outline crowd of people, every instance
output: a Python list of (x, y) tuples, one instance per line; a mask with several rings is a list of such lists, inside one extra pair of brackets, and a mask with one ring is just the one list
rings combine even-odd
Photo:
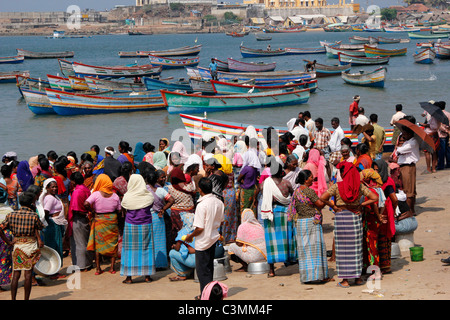
[[(361, 284), (368, 268), (378, 267), (377, 279), (391, 272), (391, 244), (397, 234), (413, 232), (417, 227), (415, 216), (415, 165), (419, 159), (420, 142), (409, 127), (395, 125), (401, 119), (416, 125), (416, 119), (403, 113), (401, 105), (397, 105), (392, 121), (395, 131), (393, 139), (394, 150), (389, 157), (383, 156), (386, 134), (375, 113), (366, 118), (356, 95), (350, 109), (349, 123), (357, 143), (346, 137), (337, 117), (332, 118), (329, 130), (321, 117), (313, 120), (309, 111), (302, 112), (287, 122), (288, 131), (280, 133), (271, 126), (258, 133), (252, 125), (239, 135), (228, 137), (220, 134), (202, 139), (192, 150), (177, 140), (171, 147), (169, 139), (161, 138), (156, 146), (149, 142), (138, 142), (133, 149), (127, 141), (120, 141), (117, 148), (106, 146), (102, 151), (96, 144), (79, 157), (72, 151), (63, 156), (52, 151), (19, 161), (14, 151), (7, 152), (2, 159), (0, 186), (0, 200), (13, 210), (0, 225), (1, 246), (0, 285), (11, 284), (12, 296), (15, 300), (21, 270), (25, 271), (26, 299), (30, 296), (31, 287), (40, 283), (31, 270), (39, 258), (39, 248), (45, 245), (57, 251), (61, 259), (70, 256), (71, 262), (83, 272), (93, 271), (99, 277), (103, 272), (102, 263), (110, 261), (109, 273), (120, 271), (124, 284), (132, 284), (139, 275), (148, 283), (155, 272), (169, 268), (175, 273), (170, 281), (184, 281), (193, 276), (195, 270), (200, 283), (199, 299), (213, 279), (213, 262), (227, 251), (233, 261), (242, 265), (237, 271), (246, 271), (250, 263), (267, 262), (270, 267), (268, 278), (276, 275), (275, 263), (298, 264), (301, 283), (334, 281), (328, 270), (328, 262), (335, 260), (339, 287)], [(435, 152), (429, 151), (431, 157), (437, 157), (436, 167), (440, 170), (448, 159), (448, 126), (428, 120), (428, 128), (440, 130)], [(322, 223), (324, 214), (334, 215), (334, 231), (333, 246), (327, 250), (323, 235)], [(66, 275), (57, 273), (48, 277), (56, 280)], [(446, 102), (435, 102), (443, 111)], [(435, 170), (430, 157), (430, 173)], [(120, 261), (120, 269), (116, 270), (116, 261)]]

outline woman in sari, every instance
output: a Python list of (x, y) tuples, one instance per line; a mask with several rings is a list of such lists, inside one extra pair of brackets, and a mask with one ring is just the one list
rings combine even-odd
[(118, 222), (118, 214), (121, 210), (121, 206), (119, 196), (113, 192), (113, 185), (111, 180), (106, 174), (102, 174), (97, 177), (91, 194), (84, 204), (87, 211), (91, 212), (92, 219), (91, 222), (91, 228), (87, 248), (87, 250), (95, 252), (96, 270), (95, 276), (103, 273), (100, 263), (100, 255), (111, 257), (111, 264), (110, 273), (116, 274), (114, 266), (117, 254), (119, 233)]
[(128, 189), (123, 198), (121, 206), (126, 210), (125, 226), (123, 236), (123, 241), (121, 259), (120, 276), (127, 276), (123, 283), (131, 285), (133, 276), (145, 276), (145, 282), (151, 282), (152, 280), (150, 276), (155, 273), (154, 239), (153, 235), (151, 207), (154, 201), (153, 195), (147, 188), (144, 178), (138, 174), (132, 174), (129, 180)]
[(231, 259), (236, 262), (242, 264), (242, 267), (235, 271), (246, 271), (249, 263), (265, 261), (267, 260), (267, 255), (264, 234), (264, 229), (255, 217), (254, 212), (250, 209), (246, 209), (242, 212), (241, 223), (238, 228), (235, 242), (230, 244), (227, 251), (231, 254)]
[(93, 167), (94, 169), (93, 163), (89, 161), (85, 161), (82, 166), (82, 171), (84, 180), (83, 184), (90, 190), (93, 188), (95, 177), (96, 177), (93, 173)]
[(167, 165), (167, 158), (165, 154), (163, 152), (159, 151), (157, 152), (155, 152), (153, 156), (153, 166), (158, 170), (163, 170)]
[(251, 149), (244, 153), (243, 157), (243, 161), (242, 168), (238, 177), (237, 180), (240, 185), (239, 200), (239, 212), (243, 212), (244, 209), (249, 208), (253, 210), (256, 202), (256, 197), (259, 191), (259, 187), (257, 183), (257, 179), (259, 174), (258, 170), (261, 168), (261, 165), (257, 155), (257, 151), (255, 149)]
[(17, 174), (16, 176), (22, 190), (25, 191), (27, 190), (29, 186), (34, 184), (34, 178), (31, 172), (28, 161), (21, 161), (18, 166), (17, 169)]
[(182, 240), (183, 236), (185, 236), (193, 232), (195, 228), (193, 226), (194, 217), (194, 213), (185, 212), (181, 217), (182, 218), (183, 226), (181, 230), (177, 233), (176, 242), (173, 244), (169, 253), (170, 261), (170, 267), (176, 274), (176, 276), (169, 278), (172, 281), (183, 281), (187, 279), (187, 277), (191, 276), (195, 268), (195, 239), (194, 237), (191, 243), (187, 243)]
[(145, 161), (153, 165), (154, 165), (153, 161), (153, 157), (155, 153), (155, 146), (154, 146), (149, 142), (147, 142), (143, 144), (143, 150), (145, 154), (143, 158), (143, 161)]
[(356, 160), (355, 164), (356, 168), (360, 171), (371, 168), (372, 166), (373, 161), (369, 154), (368, 155), (369, 149), (367, 145), (363, 143), (361, 143), (356, 146)]
[(326, 162), (324, 158), (320, 153), (319, 149), (311, 149), (309, 152), (308, 159), (306, 164), (303, 168), (303, 170), (308, 170), (312, 172), (313, 176), (313, 183), (311, 187), (316, 193), (319, 197), (326, 191), (327, 187), (325, 176), (325, 166)]
[(146, 154), (146, 153), (143, 146), (145, 145), (141, 142), (137, 142), (139, 143), (136, 143), (134, 152), (133, 157), (135, 164), (136, 165), (143, 161), (144, 157)]
[[(358, 285), (362, 284), (361, 273), (362, 273), (363, 251), (362, 247), (363, 243), (363, 231), (361, 217), (361, 206), (370, 205), (378, 201), (377, 195), (371, 191), (361, 183), (359, 172), (354, 165), (348, 162), (342, 162), (337, 165), (339, 175), (336, 184), (333, 184), (319, 199), (335, 211), (335, 232), (334, 236), (336, 257), (336, 265), (338, 277), (343, 280), (337, 285), (348, 289), (349, 285), (349, 279), (356, 279), (354, 283)], [(363, 195), (370, 199), (361, 203), (360, 200)], [(332, 204), (329, 200), (334, 195), (335, 200)]]
[(325, 206), (311, 187), (313, 182), (313, 176), (310, 170), (303, 170), (297, 175), (296, 183), (298, 186), (295, 190), (287, 212), (289, 221), (294, 221), (295, 225), (299, 266), (300, 282), (305, 283), (316, 281), (324, 282), (329, 281), (328, 272), (327, 255), (322, 226), (322, 216), (321, 209)]
[(169, 155), (170, 151), (170, 143), (168, 139), (166, 138), (161, 138), (159, 141), (159, 147), (158, 151), (165, 153), (166, 157)]
[(247, 150), (247, 148), (244, 141), (240, 140), (236, 142), (234, 146), (234, 150), (233, 161), (232, 161), (234, 177), (235, 191), (238, 192), (239, 187), (239, 183), (237, 179), (239, 175), (242, 168), (243, 162), (243, 156), (244, 154)]
[(281, 163), (277, 166), (272, 164), (272, 176), (264, 180), (262, 196), (261, 216), (264, 222), (266, 250), (267, 252), (267, 261), (270, 266), (268, 277), (275, 277), (275, 272), (274, 263), (278, 262), (291, 263), (297, 260), (296, 242), (293, 233), (293, 223), (287, 219), (287, 210), (290, 203), (293, 190), (289, 181), (282, 179), (283, 169)]
[(389, 175), (389, 168), (387, 162), (384, 160), (380, 159), (375, 161), (373, 165), (375, 170), (378, 172), (383, 182), (382, 189), (386, 198), (384, 215), (385, 214), (387, 223), (382, 225), (379, 231), (378, 245), (380, 260), (380, 268), (382, 274), (391, 273), (391, 243), (392, 239), (395, 235), (396, 230), (395, 225), (395, 211), (398, 205), (398, 200), (396, 194), (396, 187), (394, 181)]
[(162, 187), (157, 184), (158, 178), (156, 172), (151, 171), (144, 176), (147, 183), (147, 190), (153, 195), (154, 201), (151, 209), (152, 215), (152, 222), (154, 242), (155, 266), (157, 268), (168, 268), (168, 253), (166, 241), (166, 229), (165, 222), (167, 214), (167, 210), (174, 204), (174, 200), (170, 194)]
[(130, 154), (130, 153), (132, 150), (132, 148), (130, 147), (128, 142), (124, 141), (120, 141), (119, 145), (118, 146), (118, 151), (122, 154), (116, 159), (122, 164), (128, 161), (129, 162), (131, 163), (133, 168), (133, 173), (135, 169), (134, 159), (134, 155)]
[(92, 252), (86, 250), (90, 232), (90, 228), (87, 209), (84, 207), (84, 203), (90, 195), (90, 189), (87, 188), (84, 183), (84, 178), (80, 172), (74, 172), (70, 178), (73, 189), (69, 209), (69, 219), (68, 217), (69, 226), (67, 231), (71, 241), (71, 248), (72, 264), (78, 266), (83, 271), (87, 271), (91, 269), (93, 260)]

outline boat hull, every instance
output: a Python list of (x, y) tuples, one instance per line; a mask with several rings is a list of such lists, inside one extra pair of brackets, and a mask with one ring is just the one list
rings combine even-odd
[(193, 56), (198, 55), (201, 50), (202, 45), (197, 45), (193, 46), (186, 46), (178, 48), (171, 49), (165, 50), (140, 51), (128, 52), (119, 52), (119, 57), (124, 58), (146, 58), (150, 55), (165, 57), (188, 56)]
[(144, 77), (143, 80), (147, 90), (160, 90), (162, 89), (174, 91), (174, 90), (191, 91), (193, 90), (188, 82), (180, 83), (171, 83), (159, 80), (146, 77)]
[(379, 68), (372, 72), (365, 73), (351, 74), (343, 72), (342, 75), (342, 79), (347, 83), (353, 85), (361, 86), (366, 87), (371, 87), (384, 88), (384, 86), (386, 75), (386, 68)]
[(70, 58), (74, 57), (74, 52), (72, 51), (56, 52), (34, 52), (26, 50), (20, 49), (15, 49), (17, 50), (17, 54), (21, 56), (24, 56), (25, 59), (40, 59), (61, 58)]
[(416, 63), (423, 64), (431, 64), (433, 63), (436, 56), (436, 54), (433, 50), (429, 49), (426, 49), (413, 55), (414, 60)]
[(0, 64), (14, 64), (23, 63), (24, 61), (24, 57), (22, 56), (16, 56), (12, 57), (0, 57)]
[(23, 95), (28, 108), (36, 115), (47, 115), (51, 114), (55, 115), (56, 113), (52, 107), (45, 91), (39, 91), (22, 88)]
[(250, 63), (239, 61), (234, 59), (228, 58), (227, 61), (229, 72), (266, 72), (275, 70), (276, 66), (276, 62), (270, 63)]
[(278, 90), (290, 90), (309, 89), (311, 94), (317, 89), (317, 80), (314, 80), (296, 83), (288, 83), (276, 85), (271, 85), (263, 86), (265, 85), (243, 84), (239, 84), (228, 82), (224, 82), (213, 80), (212, 79), (211, 83), (213, 87), (214, 93), (227, 95), (232, 94), (245, 94), (252, 90), (252, 93), (264, 92)]
[(368, 46), (365, 46), (364, 50), (365, 54), (365, 56), (370, 57), (374, 57), (381, 56), (379, 57), (387, 56), (391, 57), (396, 56), (402, 56), (406, 55), (407, 51), (407, 48), (397, 49), (392, 49), (392, 50), (376, 48)]
[(275, 50), (252, 49), (251, 48), (242, 47), (241, 45), (240, 50), (242, 57), (246, 58), (251, 57), (264, 57), (279, 56), (287, 54), (285, 49)]
[(390, 58), (388, 56), (384, 57), (364, 57), (354, 56), (342, 53), (339, 53), (339, 61), (341, 65), (349, 65), (353, 66), (364, 65), (377, 65), (386, 64), (388, 63)]
[(149, 55), (149, 59), (151, 64), (155, 66), (161, 66), (163, 70), (164, 69), (177, 69), (187, 67), (193, 67), (198, 65), (199, 63), (199, 57), (193, 58), (179, 59), (175, 59), (162, 57), (151, 55)]
[(142, 66), (130, 67), (112, 67), (94, 66), (73, 62), (72, 64), (76, 76), (81, 77), (89, 76), (93, 77), (104, 78), (131, 78), (147, 76), (155, 76), (160, 74), (162, 70), (161, 66), (146, 65)]

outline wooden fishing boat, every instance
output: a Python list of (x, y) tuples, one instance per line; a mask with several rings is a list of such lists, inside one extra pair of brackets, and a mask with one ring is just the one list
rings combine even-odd
[(378, 43), (381, 44), (385, 44), (400, 43), (402, 39), (396, 38), (389, 38), (381, 37), (377, 37)]
[(39, 115), (46, 115), (51, 114), (55, 115), (56, 113), (51, 105), (44, 87), (40, 90), (23, 88), (22, 90), (24, 99), (28, 107), (34, 114)]
[(311, 54), (319, 54), (326, 53), (326, 49), (323, 47), (320, 47), (316, 48), (285, 48), (286, 52), (286, 54), (291, 55)]
[(50, 85), (48, 80), (43, 80), (39, 78), (35, 78), (27, 77), (20, 75), (16, 75), (16, 84), (21, 95), (23, 96), (22, 91), (22, 89), (36, 90), (40, 90), (46, 88), (50, 88)]
[(350, 44), (366, 44), (370, 43), (369, 37), (353, 36), (349, 37)]
[(24, 56), (25, 59), (35, 59), (56, 58), (70, 58), (74, 56), (74, 52), (72, 51), (56, 52), (36, 52), (20, 49), (16, 49), (19, 56)]
[[(252, 125), (255, 129), (259, 138), (263, 139), (263, 130), (271, 125), (281, 135), (288, 132), (288, 128), (283, 126), (278, 126), (271, 124), (264, 125), (254, 124), (240, 123), (222, 120), (216, 120), (205, 117), (201, 117), (185, 114), (180, 114), (181, 119), (189, 136), (194, 144), (202, 140), (202, 137), (208, 137), (219, 135), (224, 135), (229, 141), (234, 136), (239, 136), (246, 130), (248, 126)], [(383, 147), (383, 152), (392, 152), (394, 148), (392, 144), (393, 128), (386, 128), (385, 131), (386, 140)], [(354, 147), (359, 143), (358, 138), (353, 134), (351, 129), (347, 129), (343, 128), (345, 136), (351, 140)], [(334, 131), (331, 127), (329, 131)]]
[(336, 41), (332, 42), (324, 41), (319, 41), (320, 45), (323, 47), (327, 46), (325, 45), (333, 46), (337, 46), (341, 44), (343, 42), (341, 41)]
[(73, 69), (72, 62), (67, 60), (62, 59), (58, 59), (58, 61), (61, 73), (66, 77), (71, 76), (75, 76), (75, 73)]
[(435, 47), (436, 53), (436, 57), (440, 59), (450, 59), (450, 45), (447, 46), (439, 44), (436, 44)]
[(49, 83), (51, 89), (53, 89), (71, 92), (73, 90), (70, 84), (70, 82), (68, 78), (58, 76), (47, 74), (47, 76)]
[(257, 108), (264, 108), (303, 104), (308, 101), (310, 94), (309, 89), (304, 89), (286, 92), (278, 91), (263, 92), (259, 93), (227, 95), (212, 95), (190, 94), (160, 90), (169, 113), (192, 113), (220, 111), (239, 110)]
[(269, 41), (273, 38), (271, 36), (267, 35), (266, 35), (263, 33), (255, 33), (255, 37), (257, 41)]
[(281, 48), (273, 50), (255, 49), (249, 48), (242, 46), (240, 46), (240, 50), (241, 54), (244, 58), (249, 57), (265, 57), (276, 56), (285, 55), (287, 51), (283, 48)]
[(0, 64), (14, 64), (23, 63), (24, 59), (24, 56), (17, 55), (19, 56), (1, 57), (0, 58)]
[(349, 84), (367, 87), (376, 87), (383, 88), (386, 76), (386, 67), (380, 67), (373, 71), (369, 72), (365, 72), (361, 70), (359, 73), (353, 73), (353, 74), (346, 72), (342, 72), (341, 76), (344, 81)]
[(436, 56), (436, 52), (432, 49), (431, 48), (427, 48), (419, 52), (416, 52), (413, 56), (415, 62), (421, 64), (429, 64), (433, 63)]
[(365, 56), (369, 57), (384, 56), (389, 56), (391, 57), (396, 56), (401, 56), (406, 55), (407, 51), (407, 48), (395, 49), (386, 49), (376, 48), (369, 46), (365, 45), (364, 52), (365, 52)]
[(351, 69), (351, 65), (329, 65), (321, 64), (316, 62), (315, 66), (315, 70), (317, 78), (332, 76), (341, 75), (342, 72), (345, 72), (350, 70)]
[(89, 87), (86, 82), (85, 78), (81, 78), (72, 76), (68, 76), (68, 78), (71, 88), (76, 91), (82, 91), (89, 90)]
[(153, 55), (148, 55), (150, 60), (150, 63), (155, 66), (162, 66), (162, 69), (168, 69), (183, 68), (187, 66), (193, 67), (198, 65), (199, 63), (200, 58), (199, 57), (189, 58), (182, 58), (178, 59), (162, 57)]
[(259, 62), (244, 62), (230, 58), (227, 59), (228, 68), (230, 72), (264, 72), (271, 71), (275, 70), (276, 66), (276, 62), (269, 63)]
[(141, 51), (127, 52), (123, 51), (119, 52), (119, 57), (124, 58), (134, 58), (138, 57), (145, 58), (149, 56), (147, 55), (152, 55), (165, 57), (182, 56), (194, 56), (198, 55), (201, 50), (202, 45), (196, 45), (192, 46), (186, 46), (172, 49), (162, 50)]
[(210, 80), (206, 80), (194, 78), (190, 78), (189, 81), (190, 86), (192, 89), (192, 91), (196, 93), (199, 92), (203, 94), (214, 94), (214, 90)]
[(150, 111), (164, 109), (165, 107), (160, 95), (153, 95), (133, 93), (126, 95), (122, 94), (106, 95), (94, 95), (78, 94), (50, 89), (46, 89), (46, 92), (52, 107), (58, 115), (68, 116), (73, 115), (97, 114), (142, 111)]
[(326, 54), (328, 58), (334, 59), (338, 59), (338, 53), (342, 52), (343, 53), (351, 54), (357, 56), (365, 56), (365, 54), (364, 49), (351, 50), (349, 49), (342, 49), (335, 47), (329, 46), (325, 46), (326, 50)]
[[(89, 77), (84, 77), (86, 83), (90, 90), (103, 91), (107, 91), (122, 92), (126, 93), (127, 92), (140, 92), (147, 91), (147, 88), (144, 83), (138, 83), (121, 80), (116, 81), (96, 78), (94, 77)], [(142, 78), (145, 79), (146, 77)]]
[(228, 61), (218, 60), (220, 59), (214, 58), (215, 63), (216, 61), (217, 66), (217, 70), (220, 71), (229, 72)]
[(313, 79), (315, 80), (306, 81), (286, 82), (286, 83), (274, 85), (255, 85), (253, 81), (245, 83), (226, 82), (214, 80), (211, 80), (210, 82), (213, 88), (213, 92), (217, 94), (243, 94), (251, 92), (255, 93), (280, 90), (290, 90), (309, 89), (312, 94), (317, 88), (317, 79)]
[(362, 65), (375, 65), (386, 64), (388, 63), (390, 58), (389, 56), (381, 57), (380, 56), (374, 57), (365, 57), (355, 56), (344, 53), (339, 53), (338, 56), (339, 61), (341, 65), (349, 65), (353, 66)]
[(0, 72), (0, 83), (13, 83), (17, 82), (17, 80), (16, 76), (29, 77), (30, 75), (29, 71), (9, 71), (5, 72)]
[(162, 66), (155, 66), (150, 64), (146, 65), (136, 66), (131, 67), (121, 66), (110, 67), (108, 66), (94, 66), (80, 63), (76, 62), (71, 62), (76, 76), (80, 77), (89, 76), (101, 78), (119, 78), (126, 77), (124, 78), (134, 77), (132, 78), (147, 76), (155, 76), (160, 74), (162, 70)]
[(226, 32), (227, 37), (228, 36), (237, 37), (244, 37), (246, 35), (245, 32)]
[(186, 80), (183, 78), (176, 81), (170, 81), (172, 82), (155, 79), (148, 77), (143, 77), (143, 81), (145, 86), (147, 90), (159, 90), (163, 89), (168, 90), (180, 90), (190, 92), (192, 92), (192, 88), (188, 80)]
[(408, 33), (409, 38), (412, 39), (448, 39), (449, 37), (449, 33), (445, 34), (428, 34), (412, 33)]
[[(312, 79), (316, 78), (315, 72), (307, 72), (296, 70), (289, 70), (287, 71), (256, 72), (238, 72), (240, 73), (224, 72), (218, 71), (217, 74), (218, 80), (223, 81), (243, 81), (254, 80), (256, 84), (264, 84), (277, 82), (296, 81), (302, 79)], [(199, 67), (196, 69), (190, 68), (186, 68), (188, 76), (191, 78), (200, 78), (206, 80), (211, 80), (211, 77), (209, 69)]]

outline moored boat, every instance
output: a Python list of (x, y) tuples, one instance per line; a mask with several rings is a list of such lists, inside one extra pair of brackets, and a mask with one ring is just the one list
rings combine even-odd
[(152, 55), (148, 55), (149, 57), (150, 63), (155, 66), (162, 66), (162, 69), (166, 69), (183, 68), (187, 66), (193, 67), (198, 65), (200, 60), (199, 57), (189, 58), (179, 58), (179, 59), (163, 57)]
[(242, 46), (240, 46), (240, 50), (241, 54), (244, 58), (249, 57), (264, 57), (277, 56), (284, 55), (286, 54), (286, 50), (284, 48), (280, 48), (273, 50), (255, 49), (249, 48)]
[(271, 71), (275, 70), (276, 66), (276, 62), (269, 63), (259, 62), (245, 62), (230, 58), (228, 58), (227, 61), (228, 68), (230, 72), (264, 72)]
[(182, 56), (194, 56), (198, 55), (201, 50), (202, 45), (195, 45), (193, 46), (186, 46), (172, 49), (162, 50), (158, 50), (142, 51), (142, 50), (131, 52), (125, 52), (123, 51), (119, 52), (119, 57), (124, 58), (133, 58), (140, 57), (145, 58), (149, 56), (147, 55), (152, 55), (165, 57)]
[(68, 91), (73, 91), (72, 87), (71, 87), (69, 79), (67, 78), (54, 75), (47, 74), (47, 77), (49, 82), (50, 88), (59, 90)]
[(326, 49), (324, 47), (310, 48), (287, 48), (289, 47), (285, 48), (286, 52), (286, 54), (291, 55), (312, 54), (319, 54), (326, 53)]
[(145, 86), (148, 90), (159, 90), (163, 89), (168, 90), (180, 90), (190, 92), (192, 92), (192, 89), (188, 80), (183, 79), (179, 79), (176, 81), (167, 81), (156, 79), (155, 79), (148, 77), (143, 77), (143, 81)]
[(249, 109), (256, 108), (263, 108), (302, 104), (308, 101), (310, 94), (309, 89), (304, 89), (286, 92), (274, 91), (246, 94), (224, 95), (212, 95), (190, 94), (160, 90), (169, 113), (192, 113)]
[(369, 46), (365, 45), (364, 49), (365, 55), (365, 56), (369, 57), (384, 56), (391, 56), (389, 57), (397, 56), (401, 56), (406, 55), (407, 51), (407, 48), (395, 49), (386, 49), (376, 48)]
[(35, 78), (27, 77), (20, 75), (16, 75), (16, 84), (21, 95), (23, 96), (22, 91), (22, 89), (37, 90), (42, 90), (45, 88), (50, 88), (50, 84), (49, 84), (48, 80), (44, 80), (39, 78)]
[(352, 74), (348, 72), (342, 72), (342, 78), (345, 82), (349, 84), (367, 87), (376, 87), (383, 88), (386, 76), (386, 67), (380, 67), (370, 72), (366, 72), (361, 70), (359, 73), (354, 73)]
[(338, 59), (338, 53), (342, 52), (343, 53), (351, 54), (357, 56), (365, 56), (365, 54), (364, 49), (351, 50), (349, 49), (342, 49), (335, 47), (329, 46), (325, 46), (326, 50), (326, 54), (328, 58), (334, 59)]
[(37, 59), (56, 58), (70, 58), (74, 56), (74, 51), (53, 52), (35, 52), (22, 49), (15, 49), (17, 50), (17, 54), (21, 56), (24, 56), (25, 59)]
[(17, 55), (19, 56), (1, 57), (0, 58), (0, 64), (14, 64), (23, 63), (24, 59), (24, 56)]
[(16, 80), (16, 76), (29, 77), (30, 75), (29, 71), (9, 71), (5, 72), (0, 72), (0, 83), (14, 83), (18, 80)]
[(217, 66), (217, 70), (220, 71), (229, 72), (228, 62), (226, 61), (220, 60), (216, 58), (214, 58), (215, 63), (216, 61)]
[(84, 78), (90, 90), (104, 91), (125, 92), (139, 92), (148, 91), (144, 83), (138, 83), (127, 81), (121, 80), (113, 81), (115, 80), (98, 79), (100, 78), (86, 76)]
[(412, 39), (448, 39), (449, 37), (449, 33), (445, 34), (428, 34), (412, 33), (408, 33), (409, 38)]
[(349, 65), (329, 65), (321, 64), (316, 62), (315, 66), (315, 70), (317, 78), (324, 77), (339, 75), (343, 72), (349, 71), (352, 67)]
[(150, 64), (146, 65), (128, 67), (124, 66), (115, 66), (111, 67), (107, 66), (96, 66), (84, 64), (76, 62), (72, 62), (73, 69), (76, 75), (79, 77), (89, 76), (103, 78), (111, 78), (134, 77), (132, 78), (147, 76), (155, 76), (160, 74), (162, 70), (162, 66), (154, 66)]
[(349, 37), (350, 44), (366, 44), (370, 43), (369, 37), (353, 36)]
[(435, 47), (436, 53), (436, 57), (440, 59), (450, 59), (450, 45), (447, 46), (439, 44), (436, 44)]
[(85, 78), (81, 78), (72, 76), (68, 76), (68, 78), (71, 88), (76, 91), (78, 90), (82, 91), (87, 90), (89, 90), (89, 87), (87, 83), (86, 82)]
[(203, 94), (214, 94), (214, 90), (210, 80), (207, 80), (195, 78), (189, 78), (189, 83), (192, 89), (192, 91), (196, 93), (199, 92)]
[(58, 59), (59, 66), (62, 74), (66, 77), (71, 76), (75, 76), (75, 73), (73, 69), (72, 62), (67, 60), (62, 59)]
[(341, 65), (346, 65), (350, 64), (351, 66), (362, 65), (374, 65), (387, 64), (389, 61), (390, 57), (388, 56), (382, 57), (378, 56), (374, 57), (363, 57), (351, 55), (344, 53), (339, 53), (338, 56), (339, 61)]
[(23, 88), (22, 90), (24, 99), (28, 107), (34, 114), (38, 115), (42, 115), (57, 114), (52, 107), (46, 93), (45, 89), (43, 88), (40, 90)]
[(436, 56), (436, 52), (432, 49), (431, 48), (427, 48), (419, 52), (416, 52), (413, 56), (415, 62), (421, 64), (429, 64), (433, 63)]
[(317, 88), (317, 79), (308, 81), (288, 82), (282, 84), (270, 85), (255, 85), (254, 82), (240, 83), (219, 81), (215, 80), (211, 80), (211, 84), (215, 94), (242, 94), (251, 92), (254, 93), (271, 91), (282, 90), (288, 90), (309, 89), (312, 94)]
[(267, 35), (266, 35), (263, 33), (255, 33), (256, 40), (259, 41), (269, 41), (273, 38), (271, 36)]

